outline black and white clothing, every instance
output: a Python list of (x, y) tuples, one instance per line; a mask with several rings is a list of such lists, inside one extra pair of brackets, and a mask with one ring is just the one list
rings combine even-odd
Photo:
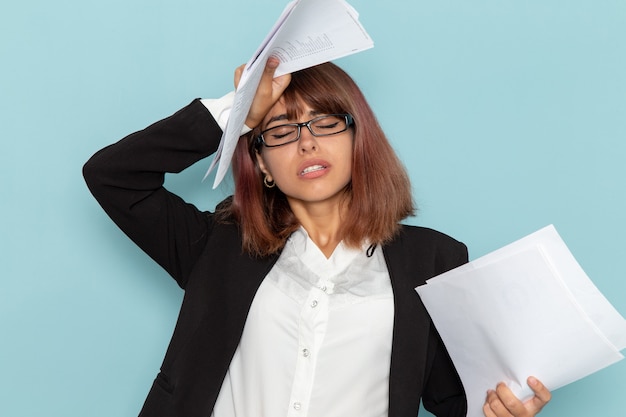
[[(209, 111), (199, 100), (195, 101), (175, 114), (96, 153), (84, 166), (84, 174), (91, 191), (107, 213), (126, 234), (169, 273), (185, 291), (179, 318), (163, 363), (141, 412), (141, 416), (211, 417), (225, 380), (231, 381), (242, 337), (247, 337), (244, 330), (251, 307), (255, 313), (269, 290), (269, 301), (276, 297), (304, 297), (304, 304), (299, 300), (300, 314), (305, 314), (304, 307), (316, 295), (322, 296), (320, 282), (308, 280), (310, 287), (287, 294), (276, 276), (282, 267), (278, 255), (258, 259), (242, 252), (241, 237), (236, 223), (218, 222), (212, 213), (201, 211), (163, 188), (164, 173), (179, 172), (216, 151), (222, 131)], [(397, 237), (390, 243), (374, 251), (374, 262), (383, 263), (381, 273), (388, 276), (392, 299), (384, 284), (366, 297), (380, 297), (376, 305), (382, 316), (374, 328), (377, 333), (391, 335), (390, 341), (367, 347), (369, 357), (380, 353), (380, 360), (389, 370), (384, 378), (388, 386), (378, 389), (373, 398), (388, 395), (388, 416), (412, 417), (417, 415), (420, 399), (430, 411), (439, 416), (465, 416), (466, 402), (462, 386), (446, 351), (426, 311), (414, 289), (427, 279), (467, 262), (467, 250), (462, 243), (431, 229), (403, 226)], [(328, 410), (342, 397), (337, 392), (327, 398), (320, 386), (304, 378), (311, 386), (300, 390), (289, 387), (289, 410), (325, 410), (311, 401), (331, 401)], [(328, 300), (328, 315), (337, 307), (334, 296), (350, 292), (331, 279), (332, 293)], [(323, 343), (314, 370), (324, 372), (328, 369)], [(311, 357), (313, 350), (297, 343), (294, 349)], [(342, 389), (347, 396), (359, 380)], [(354, 305), (354, 317), (361, 315)], [(300, 394), (306, 400), (296, 400)], [(356, 332), (361, 341), (366, 339)], [(364, 368), (374, 364), (363, 363)]]

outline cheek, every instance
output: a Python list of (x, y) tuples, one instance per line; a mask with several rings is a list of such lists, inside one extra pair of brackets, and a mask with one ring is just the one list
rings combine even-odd
[(349, 148), (346, 152), (344, 158), (345, 164), (351, 178), (352, 174), (354, 161), (354, 145), (352, 140), (349, 147)]
[(285, 155), (278, 149), (273, 149), (274, 152), (264, 154), (259, 160), (259, 166), (263, 172), (269, 174), (275, 178), (280, 175), (285, 169), (287, 159), (287, 155)]
[(346, 169), (344, 173), (346, 185), (351, 182), (352, 178), (352, 165), (350, 160), (350, 163), (347, 164)]

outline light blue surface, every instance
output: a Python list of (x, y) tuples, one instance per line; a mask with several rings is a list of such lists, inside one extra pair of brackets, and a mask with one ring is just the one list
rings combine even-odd
[[(81, 166), (94, 151), (177, 110), (195, 97), (216, 97), (231, 89), (233, 68), (247, 60), (284, 6), (284, 1), (136, 0), (26, 1), (0, 5), (0, 191), (0, 416), (116, 417), (137, 415), (162, 359), (176, 318), (182, 294), (168, 277), (119, 232), (91, 198), (81, 178)], [(339, 62), (360, 83), (412, 177), (420, 212), (411, 222), (437, 228), (467, 243), (473, 259), (553, 222), (587, 273), (621, 313), (626, 314), (625, 222), (626, 204), (626, 3), (622, 0), (496, 0), (379, 1), (352, 0), (377, 47)], [(626, 360), (557, 391), (543, 417), (624, 416), (623, 397), (626, 392)], [(209, 208), (229, 193), (230, 183), (215, 191), (200, 180), (210, 161), (203, 161), (179, 176), (168, 178), (168, 186), (203, 208)]]

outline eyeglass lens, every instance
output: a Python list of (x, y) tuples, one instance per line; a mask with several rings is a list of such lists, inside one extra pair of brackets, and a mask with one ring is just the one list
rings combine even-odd
[(347, 130), (347, 116), (343, 115), (327, 115), (316, 118), (304, 123), (298, 124), (294, 123), (290, 124), (286, 124), (270, 128), (262, 132), (262, 137), (266, 146), (278, 146), (299, 140), (300, 135), (300, 131), (303, 126), (307, 127), (314, 136), (325, 136), (337, 134)]

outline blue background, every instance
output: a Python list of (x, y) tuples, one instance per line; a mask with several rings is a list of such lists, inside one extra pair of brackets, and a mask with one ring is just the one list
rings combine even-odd
[[(287, 2), (274, 0), (108, 0), (28, 0), (0, 5), (0, 136), (0, 416), (136, 416), (163, 357), (183, 295), (169, 278), (118, 231), (89, 195), (81, 176), (81, 166), (94, 151), (177, 110), (196, 97), (219, 97), (232, 88), (232, 69), (247, 60)], [(361, 85), (411, 175), (420, 212), (411, 222), (437, 228), (467, 243), (473, 259), (553, 222), (593, 281), (622, 314), (626, 314), (625, 254), (626, 172), (626, 3), (622, 0), (390, 0), (384, 1), (352, 0), (377, 47), (338, 61)], [(623, 398), (626, 393), (626, 360), (558, 390), (543, 416), (624, 416)], [(209, 164), (208, 159), (167, 181), (169, 187), (202, 208), (209, 208), (231, 192), (232, 180), (214, 192), (200, 180)]]

